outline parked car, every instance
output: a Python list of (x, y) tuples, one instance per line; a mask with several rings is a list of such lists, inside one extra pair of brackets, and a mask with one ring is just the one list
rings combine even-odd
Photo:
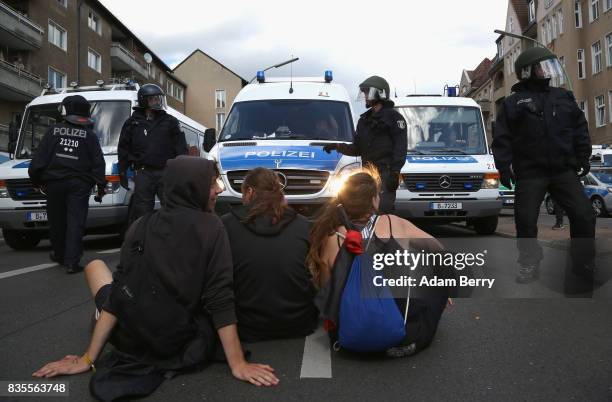
[[(581, 180), (584, 186), (584, 190), (592, 205), (597, 217), (603, 217), (608, 216), (612, 211), (612, 168), (602, 168), (600, 169), (594, 169)], [(545, 198), (545, 206), (548, 214), (554, 214), (554, 203), (551, 196), (548, 193)]]

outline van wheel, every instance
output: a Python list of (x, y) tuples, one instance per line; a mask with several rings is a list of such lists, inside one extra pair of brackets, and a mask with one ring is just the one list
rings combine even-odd
[(5, 241), (7, 245), (11, 248), (15, 250), (26, 250), (34, 248), (39, 244), (42, 238), (41, 234), (36, 232), (28, 231), (21, 231), (15, 230), (3, 229), (2, 232)]
[(498, 216), (488, 216), (490, 217), (479, 218), (471, 220), (473, 224), (475, 232), (481, 235), (489, 235), (495, 233), (498, 223)]
[(601, 198), (596, 196), (591, 199), (592, 206), (597, 217), (603, 217), (607, 216), (608, 212), (607, 212), (605, 204)]

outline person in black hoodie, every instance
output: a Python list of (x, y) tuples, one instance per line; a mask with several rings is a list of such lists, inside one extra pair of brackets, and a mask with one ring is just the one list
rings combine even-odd
[(307, 219), (288, 207), (285, 201), (279, 177), (274, 171), (258, 167), (247, 174), (242, 185), (243, 206), (233, 208), (231, 212), (221, 217), (231, 242), (234, 267), (234, 287), (236, 300), (239, 335), (242, 340), (250, 342), (282, 338), (301, 337), (312, 333), (317, 324), (318, 314), (313, 302), (315, 291), (305, 260), (309, 247), (308, 235), (309, 227)]
[[(278, 380), (270, 366), (248, 363), (245, 359), (237, 332), (234, 299), (231, 255), (227, 235), (219, 218), (213, 211), (217, 196), (223, 190), (218, 183), (218, 173), (213, 162), (198, 157), (182, 156), (169, 162), (163, 178), (166, 194), (166, 201), (163, 207), (149, 217), (146, 233), (146, 245), (144, 255), (150, 270), (154, 270), (169, 293), (175, 296), (177, 301), (195, 316), (206, 316), (212, 323), (219, 337), (232, 373), (236, 378), (261, 386), (277, 385)], [(86, 276), (100, 312), (89, 346), (82, 356), (70, 355), (59, 361), (51, 362), (32, 374), (36, 377), (53, 377), (58, 375), (82, 373), (94, 368), (94, 363), (117, 323), (110, 297), (111, 279), (110, 271), (102, 261), (97, 260), (86, 266)], [(127, 266), (127, 259), (132, 258), (130, 251), (138, 220), (128, 230), (121, 252), (121, 264)]]

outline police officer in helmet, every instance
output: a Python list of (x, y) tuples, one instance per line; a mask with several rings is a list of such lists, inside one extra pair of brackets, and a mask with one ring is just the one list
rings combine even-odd
[(79, 264), (82, 254), (82, 239), (84, 235), (90, 197), (94, 184), (97, 188), (96, 201), (101, 202), (106, 184), (105, 169), (105, 162), (98, 138), (91, 128), (93, 122), (90, 117), (90, 104), (85, 98), (79, 95), (65, 97), (60, 107), (62, 116), (64, 121), (51, 125), (43, 137), (29, 166), (28, 173), (34, 185), (43, 187), (47, 195), (47, 211), (50, 230), (50, 238), (53, 250), (49, 258), (64, 265), (67, 273), (79, 272), (84, 268)]
[(353, 144), (337, 143), (326, 144), (323, 148), (328, 153), (334, 150), (343, 154), (353, 156), (360, 156), (363, 164), (374, 166), (378, 171), (381, 178), (382, 185), (380, 197), (380, 213), (389, 213), (394, 210), (395, 198), (400, 179), (400, 171), (406, 160), (407, 144), (407, 132), (405, 119), (393, 108), (394, 104), (389, 98), (389, 85), (384, 78), (377, 76), (371, 76), (359, 85), (359, 99), (364, 100), (368, 110), (360, 116)]
[(178, 120), (166, 112), (166, 100), (165, 95), (161, 88), (154, 84), (145, 84), (138, 91), (138, 105), (133, 108), (134, 112), (124, 123), (120, 136), (118, 147), (118, 154), (121, 185), (128, 190), (127, 172), (130, 167), (134, 172), (134, 190), (130, 204), (129, 221), (132, 222), (141, 216), (154, 209), (156, 195), (163, 203), (163, 191), (161, 179), (167, 161), (179, 155), (187, 154), (188, 150), (184, 134), (181, 130)]
[(573, 272), (591, 278), (594, 254), (595, 217), (589, 201), (585, 195), (579, 179), (590, 171), (589, 159), (592, 151), (587, 122), (583, 113), (578, 107), (572, 92), (551, 86), (551, 82), (559, 82), (563, 71), (556, 56), (546, 48), (536, 47), (524, 50), (515, 61), (515, 68), (519, 82), (512, 87), (513, 93), (502, 102), (497, 114), (492, 146), (495, 161), (503, 185), (509, 188), (515, 187), (515, 222), (518, 241), (520, 270), (516, 282), (527, 283), (537, 279), (539, 265), (542, 258), (542, 251), (536, 239), (538, 230), (537, 225), (540, 206), (547, 191), (568, 214), (572, 240), (571, 251)]

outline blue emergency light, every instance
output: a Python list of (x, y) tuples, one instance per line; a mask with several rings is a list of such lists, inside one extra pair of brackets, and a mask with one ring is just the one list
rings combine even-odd
[(450, 97), (456, 97), (456, 87), (450, 87), (450, 85), (447, 89), (447, 96)]
[(427, 188), (426, 183), (421, 182), (417, 182), (416, 185), (416, 189), (419, 190), (423, 190)]
[(471, 183), (464, 183), (463, 187), (466, 189), (471, 190), (473, 188), (473, 184)]
[(331, 70), (326, 70), (324, 75), (326, 84), (327, 83), (330, 83), (333, 79), (333, 74)]
[(257, 71), (256, 77), (258, 82), (260, 83), (264, 83), (265, 81), (265, 76), (264, 71), (263, 71), (259, 70), (261, 71)]

